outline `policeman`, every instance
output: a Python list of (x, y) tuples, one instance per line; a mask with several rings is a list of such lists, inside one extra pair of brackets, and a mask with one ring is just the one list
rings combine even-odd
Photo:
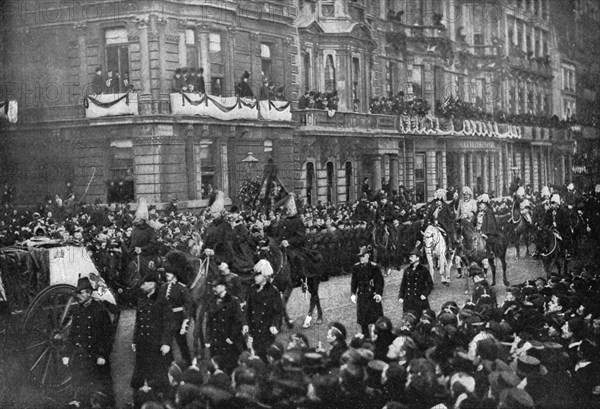
[(101, 391), (112, 399), (113, 395), (110, 367), (108, 362), (111, 348), (112, 332), (111, 320), (107, 310), (102, 304), (92, 298), (93, 289), (88, 277), (81, 277), (78, 282), (75, 294), (77, 305), (73, 311), (71, 327), (67, 341), (67, 350), (70, 354), (62, 358), (63, 364), (70, 366), (74, 385), (75, 399), (70, 403), (77, 406), (89, 404), (91, 395), (97, 391)]
[(427, 268), (420, 263), (421, 253), (416, 247), (410, 252), (409, 259), (409, 265), (404, 271), (403, 277), (398, 296), (398, 300), (403, 306), (404, 313), (411, 311), (416, 313), (418, 317), (424, 309), (430, 309), (428, 297), (433, 288), (433, 282), (430, 273)]
[(173, 332), (172, 336), (177, 343), (181, 353), (182, 358), (186, 363), (191, 364), (191, 357), (186, 336), (188, 328), (189, 319), (192, 313), (191, 308), (191, 301), (189, 291), (187, 287), (179, 281), (178, 272), (174, 271), (166, 271), (162, 268), (158, 268), (159, 272), (164, 272), (166, 281), (159, 289), (159, 296), (166, 299), (173, 314), (173, 324), (172, 326)]
[(351, 301), (357, 305), (357, 322), (361, 327), (362, 334), (367, 338), (370, 338), (370, 327), (376, 322), (379, 317), (383, 316), (382, 298), (384, 287), (384, 280), (380, 269), (378, 265), (370, 261), (371, 253), (371, 247), (364, 246), (359, 249), (358, 257), (360, 261), (352, 267), (351, 286)]
[(210, 349), (212, 357), (219, 356), (223, 358), (225, 363), (224, 368), (225, 372), (229, 373), (235, 368), (237, 359), (242, 350), (243, 343), (242, 334), (242, 325), (243, 321), (239, 300), (235, 297), (228, 293), (225, 279), (220, 275), (211, 283), (214, 296), (210, 301), (208, 308), (206, 325), (207, 331), (207, 343), (205, 346)]
[(254, 285), (248, 290), (242, 335), (250, 335), (248, 344), (251, 346), (256, 355), (265, 360), (267, 348), (274, 342), (279, 330), (279, 326), (282, 320), (282, 301), (278, 290), (269, 282), (273, 274), (273, 268), (267, 260), (262, 259), (253, 267), (254, 275)]
[(155, 389), (168, 388), (167, 370), (173, 359), (170, 344), (173, 332), (173, 313), (166, 299), (159, 296), (158, 289), (159, 278), (157, 273), (153, 271), (146, 275), (141, 286), (142, 293), (137, 306), (132, 348), (135, 353), (135, 364), (131, 382), (131, 386), (136, 390), (146, 385), (151, 385)]

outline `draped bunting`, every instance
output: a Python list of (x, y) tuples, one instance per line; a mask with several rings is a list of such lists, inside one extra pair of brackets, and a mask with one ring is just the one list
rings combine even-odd
[(137, 93), (119, 93), (117, 94), (103, 94), (85, 97), (83, 101), (83, 104), (86, 110), (86, 118), (95, 118), (109, 116), (132, 115), (138, 115), (138, 98)]
[(0, 102), (0, 120), (7, 121), (11, 123), (16, 123), (18, 119), (18, 102), (14, 100), (4, 101)]
[(251, 99), (234, 97), (221, 97), (203, 94), (185, 93), (170, 93), (171, 107), (171, 113), (177, 115), (193, 115), (206, 116), (217, 119), (224, 120), (237, 120), (242, 119), (255, 120), (260, 119), (274, 121), (291, 121), (291, 107), (289, 102), (285, 101), (259, 101)]
[(490, 122), (471, 120), (464, 120), (444, 118), (440, 118), (428, 115), (424, 117), (401, 115), (399, 123), (401, 133), (411, 134), (432, 135), (445, 135), (468, 136), (490, 137), (505, 138), (522, 138), (520, 127), (507, 124), (499, 124), (495, 122)]

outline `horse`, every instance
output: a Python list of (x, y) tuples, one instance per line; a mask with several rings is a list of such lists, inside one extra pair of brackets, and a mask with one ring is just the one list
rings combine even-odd
[(486, 269), (491, 268), (492, 274), (492, 287), (496, 282), (496, 271), (495, 258), (499, 258), (501, 262), (503, 271), (503, 282), (505, 286), (509, 286), (509, 282), (506, 275), (507, 269), (506, 258), (506, 254), (508, 246), (508, 241), (505, 235), (501, 233), (498, 234), (489, 246), (485, 237), (480, 233), (475, 231), (472, 225), (467, 222), (462, 222), (459, 229), (462, 237), (463, 246), (461, 258), (467, 267), (474, 261), (481, 265)]
[(530, 244), (535, 241), (533, 239), (535, 229), (533, 224), (527, 221), (525, 217), (521, 214), (520, 209), (513, 204), (511, 215), (505, 228), (505, 232), (510, 239), (511, 243), (515, 246), (516, 252), (516, 259), (520, 259), (520, 246), (523, 241), (525, 243), (526, 249), (525, 257), (531, 256), (530, 248)]
[(440, 275), (442, 284), (449, 284), (449, 273), (451, 265), (446, 258), (447, 247), (446, 242), (439, 228), (433, 225), (429, 225), (423, 233), (423, 242), (431, 276), (433, 282), (435, 275), (436, 264), (434, 264), (434, 260), (436, 260)]
[(384, 221), (380, 221), (373, 229), (371, 233), (371, 238), (373, 245), (374, 261), (381, 265), (386, 274), (388, 275), (391, 264), (391, 249), (394, 243), (391, 236), (389, 228)]
[(557, 268), (558, 273), (566, 274), (568, 270), (568, 261), (566, 257), (566, 247), (563, 242), (563, 239), (555, 229), (547, 229), (539, 227), (536, 232), (536, 245), (539, 249), (538, 253), (541, 257), (545, 272), (548, 278), (551, 273), (554, 266)]

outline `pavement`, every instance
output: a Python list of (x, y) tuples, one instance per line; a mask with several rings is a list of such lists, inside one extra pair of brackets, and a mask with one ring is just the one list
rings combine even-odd
[[(315, 346), (320, 342), (326, 347), (326, 336), (329, 322), (339, 321), (346, 326), (349, 336), (360, 332), (360, 326), (356, 324), (356, 306), (350, 300), (350, 275), (331, 278), (320, 285), (319, 293), (323, 309), (324, 323), (315, 326), (316, 310), (313, 314), (313, 326), (303, 330), (302, 325), (308, 309), (309, 301), (309, 294), (304, 295), (298, 288), (294, 290), (288, 304), (288, 313), (295, 322), (294, 329), (283, 328), (277, 339), (286, 344), (290, 335), (297, 332), (303, 332), (308, 338), (311, 346)], [(135, 310), (124, 310), (121, 314), (111, 360), (113, 379), (118, 408), (123, 408), (127, 402), (132, 402), (132, 392), (129, 386), (134, 364), (134, 354), (131, 348), (135, 318)], [(456, 279), (456, 269), (451, 270), (451, 281), (448, 286), (440, 284), (440, 276), (434, 277), (434, 288), (429, 298), (432, 309), (438, 311), (443, 303), (449, 300), (455, 300), (460, 306), (470, 299), (470, 294), (466, 293), (466, 278)], [(529, 258), (515, 260), (515, 251), (511, 248), (507, 255), (507, 278), (511, 284), (517, 284), (544, 275), (541, 261)], [(402, 305), (398, 302), (399, 287), (402, 279), (402, 271), (392, 270), (391, 274), (385, 278), (383, 305), (384, 314), (397, 326), (403, 315)], [(503, 302), (507, 290), (502, 283), (501, 275), (498, 275), (494, 289), (499, 303)]]

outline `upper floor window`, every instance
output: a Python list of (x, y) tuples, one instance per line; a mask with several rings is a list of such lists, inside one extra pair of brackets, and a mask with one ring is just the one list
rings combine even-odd
[(219, 96), (224, 95), (225, 90), (223, 80), (224, 82), (224, 67), (221, 43), (221, 34), (217, 32), (209, 33), (209, 52), (211, 67), (210, 73), (211, 91), (212, 95), (216, 95)]
[(268, 44), (261, 43), (261, 64), (262, 73), (263, 77), (271, 78), (272, 71), (271, 48)]
[(325, 77), (325, 92), (331, 92), (336, 90), (336, 68), (335, 68), (333, 56), (330, 54), (326, 56)]
[(187, 64), (190, 67), (198, 68), (198, 53), (196, 43), (195, 34), (195, 30), (191, 29), (186, 29), (185, 32), (186, 56)]
[(105, 54), (106, 76), (106, 93), (114, 93), (121, 92), (124, 88), (123, 79), (129, 76), (128, 36), (126, 28), (110, 28), (105, 31)]

